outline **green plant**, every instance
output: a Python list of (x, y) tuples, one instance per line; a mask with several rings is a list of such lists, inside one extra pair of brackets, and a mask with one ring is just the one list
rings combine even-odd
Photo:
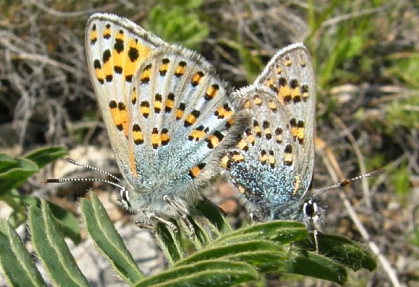
[(401, 197), (410, 191), (410, 185), (411, 185), (410, 181), (411, 175), (406, 162), (403, 162), (400, 166), (393, 171), (390, 177), (391, 182), (395, 188), (395, 190)]
[[(372, 20), (380, 10), (382, 5), (381, 1), (365, 2), (365, 5), (358, 5), (351, 1), (335, 1), (325, 2), (323, 6), (319, 7), (314, 1), (310, 1), (310, 7), (308, 11), (308, 21), (311, 32), (307, 40), (307, 43), (313, 56), (315, 70), (317, 75), (317, 81), (318, 85), (321, 89), (326, 90), (334, 83), (338, 81), (347, 81), (356, 82), (362, 80), (365, 75), (372, 74), (372, 65), (366, 56), (369, 55), (368, 50), (373, 43), (371, 41), (372, 36), (375, 32)], [(348, 69), (344, 67), (344, 64), (356, 65), (356, 69)]]
[[(38, 172), (47, 164), (67, 154), (66, 148), (58, 147), (47, 147), (38, 149), (30, 152), (20, 157), (13, 157), (4, 153), (0, 153), (0, 200), (12, 207), (13, 211), (9, 217), (8, 221), (14, 228), (25, 222), (27, 217), (26, 210), (28, 206), (37, 206), (40, 202), (39, 198), (28, 195), (20, 194), (17, 189), (20, 186), (31, 176)], [(55, 220), (62, 229), (65, 235), (72, 239), (75, 244), (81, 241), (78, 221), (71, 213), (52, 203), (48, 203), (55, 217)]]
[[(199, 202), (197, 209), (201, 213), (190, 219), (195, 229), (195, 235), (189, 234), (181, 222), (177, 222), (180, 232), (174, 232), (163, 225), (158, 225), (156, 235), (171, 265), (169, 269), (155, 276), (147, 277), (139, 270), (100, 202), (95, 195), (91, 193), (91, 199), (82, 199), (81, 210), (88, 234), (112, 265), (115, 271), (128, 285), (135, 286), (228, 286), (256, 280), (264, 273), (273, 272), (299, 274), (320, 278), (343, 284), (347, 277), (346, 267), (355, 270), (362, 268), (373, 270), (376, 266), (373, 256), (355, 243), (343, 238), (327, 235), (319, 235), (319, 253), (315, 252), (304, 224), (297, 222), (273, 221), (233, 230), (215, 206), (205, 200)], [(42, 200), (40, 206), (29, 206), (28, 220), (37, 257), (43, 264), (53, 282), (58, 286), (87, 286), (87, 281), (78, 268), (65, 243), (54, 218), (47, 203)], [(28, 282), (36, 282), (35, 286), (47, 286), (9, 222), (2, 220), (0, 224), (0, 265), (5, 277), (11, 286), (24, 286)], [(206, 224), (199, 223), (196, 218), (203, 218)]]
[(148, 28), (155, 33), (167, 41), (173, 43), (178, 43), (190, 48), (196, 48), (208, 36), (209, 32), (208, 24), (203, 21), (199, 15), (198, 10), (202, 4), (202, 0), (197, 0), (175, 1), (163, 1), (153, 7), (150, 11), (149, 15)]
[(394, 134), (401, 129), (410, 130), (415, 130), (419, 129), (419, 90), (411, 93), (410, 97), (403, 99), (395, 99), (387, 108), (385, 112), (385, 120), (384, 124), (386, 132), (390, 134)]

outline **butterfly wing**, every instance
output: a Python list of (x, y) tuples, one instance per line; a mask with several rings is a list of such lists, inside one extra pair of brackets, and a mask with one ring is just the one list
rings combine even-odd
[(294, 172), (300, 179), (300, 184), (298, 188), (300, 192), (300, 196), (304, 198), (312, 179), (314, 164), (315, 113), (316, 101), (316, 90), (314, 73), (310, 54), (303, 44), (297, 43), (288, 46), (278, 52), (270, 61), (260, 76), (256, 79), (255, 84), (268, 87), (275, 93), (278, 100), (284, 108), (289, 116), (287, 122), (290, 127), (296, 151), (296, 164)]
[(228, 151), (227, 155), (221, 159), (222, 166), (227, 170), (231, 181), (248, 200), (251, 212), (258, 218), (263, 220), (271, 218), (271, 213), (274, 207), (290, 201), (293, 196), (291, 191), (295, 188), (294, 171), (297, 165), (295, 144), (288, 123), (289, 116), (286, 110), (277, 100), (274, 93), (270, 90), (261, 86), (248, 86), (237, 93), (246, 99), (245, 105), (250, 115), (251, 120), (237, 145)]
[(129, 124), (130, 120), (127, 108), (130, 102), (129, 96), (132, 88), (133, 77), (141, 64), (149, 57), (150, 53), (160, 47), (169, 46), (166, 42), (153, 35), (127, 19), (115, 15), (98, 13), (91, 16), (88, 21), (86, 29), (85, 42), (89, 74), (91, 78), (97, 98), (99, 107), (108, 132), (112, 147), (114, 151), (118, 165), (125, 176), (129, 171), (124, 167), (125, 163), (129, 162), (128, 145)]
[(99, 105), (119, 167), (126, 181), (127, 189), (123, 193), (127, 207), (141, 214), (137, 221), (146, 227), (156, 221), (179, 216), (179, 212), (187, 215), (189, 206), (199, 195), (195, 188), (206, 183), (216, 172), (216, 167), (223, 150), (235, 144), (244, 127), (245, 118), (235, 114), (240, 102), (230, 96), (224, 83), (215, 76), (212, 66), (193, 52), (167, 43), (126, 19), (111, 14), (95, 14), (89, 19), (86, 30), (86, 46), (89, 71), (98, 100)]
[(295, 44), (281, 50), (274, 56), (265, 69), (252, 86), (239, 91), (240, 96), (246, 99), (245, 106), (249, 112), (252, 119), (250, 124), (243, 134), (241, 139), (235, 148), (230, 150), (222, 161), (223, 166), (227, 169), (231, 180), (250, 202), (252, 212), (258, 217), (262, 219), (276, 218), (299, 219), (301, 213), (297, 210), (309, 187), (313, 170), (315, 117), (314, 119), (315, 99), (315, 89), (313, 73), (309, 54), (302, 44)]
[[(134, 78), (131, 102), (127, 105), (131, 121), (128, 128), (133, 130), (129, 139), (129, 148), (130, 162), (132, 163), (129, 181), (134, 183), (136, 189), (148, 194), (152, 197), (160, 197), (166, 195), (189, 202), (198, 194), (194, 188), (204, 183), (216, 174), (215, 169), (221, 155), (226, 148), (235, 144), (244, 127), (245, 118), (234, 114), (240, 104), (237, 98), (230, 96), (225, 84), (214, 73), (212, 66), (197, 54), (186, 49), (175, 46), (160, 49), (142, 64)], [(143, 199), (139, 197), (136, 207), (143, 205)]]

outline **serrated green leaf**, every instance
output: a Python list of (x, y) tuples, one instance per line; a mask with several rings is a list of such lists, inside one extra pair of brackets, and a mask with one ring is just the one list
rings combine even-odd
[(66, 155), (68, 152), (66, 148), (57, 146), (53, 146), (51, 147), (45, 147), (34, 150), (30, 152), (23, 156), (23, 157), (28, 159), (31, 160), (37, 164), (40, 169), (49, 163)]
[(46, 201), (41, 200), (41, 208), (34, 206), (29, 206), (29, 225), (31, 230), (32, 240), (37, 254), (56, 286), (89, 286), (89, 285), (86, 279), (79, 269), (63, 238), (61, 233), (57, 227), (53, 216)]
[(220, 260), (207, 260), (192, 264), (173, 268), (162, 273), (148, 278), (139, 282), (134, 286), (141, 287), (145, 287), (149, 286), (158, 287), (183, 287), (192, 286), (196, 287), (203, 286), (207, 287), (212, 286), (216, 287), (231, 286), (257, 279), (258, 275), (257, 271), (251, 266), (247, 264), (239, 262), (232, 262)]
[(0, 195), (7, 193), (10, 190), (19, 186), (35, 173), (39, 171), (38, 167), (35, 163), (30, 160), (24, 158), (18, 157), (11, 157), (4, 153), (0, 153)]
[(23, 243), (18, 235), (10, 224), (4, 220), (0, 220), (0, 266), (4, 276), (10, 286), (47, 286), (32, 259), (29, 253), (25, 248)]
[(109, 261), (114, 268), (123, 279), (130, 284), (132, 284), (144, 278), (144, 274), (140, 271), (131, 254), (126, 247), (122, 239), (118, 233), (101, 203), (94, 193), (90, 193), (91, 197), (91, 200), (82, 199), (81, 203), (82, 215), (86, 223), (86, 225), (89, 235), (97, 246)]

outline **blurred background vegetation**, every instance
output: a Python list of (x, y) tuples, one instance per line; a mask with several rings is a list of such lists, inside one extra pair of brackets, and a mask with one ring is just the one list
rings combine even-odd
[[(177, 0), (65, 1), (61, 0), (25, 1), (0, 0), (0, 150), (14, 156), (22, 155), (35, 148), (53, 145), (66, 146), (69, 150), (82, 146), (109, 147), (109, 141), (97, 110), (95, 97), (87, 73), (84, 45), (84, 28), (88, 16), (95, 12), (111, 12), (130, 19), (171, 43), (177, 43), (196, 50), (214, 65), (220, 76), (236, 89), (253, 81), (273, 54), (285, 45), (296, 42), (304, 42), (312, 54), (317, 78), (317, 146), (314, 187), (327, 186), (341, 176), (351, 177), (379, 168), (386, 168), (385, 173), (370, 180), (370, 188), (364, 188), (359, 181), (346, 193), (367, 230), (397, 274), (398, 282), (405, 286), (418, 286), (419, 211), (419, 30), (419, 3), (406, 0), (345, 1), (205, 0)], [(325, 195), (328, 214), (324, 226), (325, 231), (362, 240), (342, 204), (342, 199), (336, 191)], [(22, 186), (18, 192), (46, 197), (61, 203), (72, 201), (71, 191), (57, 197), (53, 187), (43, 185), (42, 180), (35, 179)], [(372, 274), (356, 273), (349, 286), (391, 286), (387, 272), (381, 268)], [(271, 278), (263, 284), (275, 284), (279, 278)]]

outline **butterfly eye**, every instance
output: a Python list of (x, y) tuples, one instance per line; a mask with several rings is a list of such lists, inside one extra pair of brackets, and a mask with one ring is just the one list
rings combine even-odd
[(312, 199), (311, 199), (307, 201), (306, 201), (303, 206), (303, 210), (305, 215), (312, 218), (316, 216), (318, 210), (317, 203), (312, 201)]
[(126, 188), (122, 188), (120, 192), (121, 200), (125, 206), (131, 207), (131, 205), (129, 201), (129, 199), (128, 190)]

